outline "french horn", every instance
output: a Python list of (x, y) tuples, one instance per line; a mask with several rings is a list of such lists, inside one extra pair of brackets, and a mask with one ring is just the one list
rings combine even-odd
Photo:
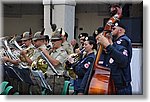
[(37, 59), (38, 60), (33, 61), (31, 65), (31, 69), (34, 70), (40, 70), (44, 73), (45, 73), (48, 67), (48, 66), (47, 62), (43, 59), (42, 59), (40, 55)]

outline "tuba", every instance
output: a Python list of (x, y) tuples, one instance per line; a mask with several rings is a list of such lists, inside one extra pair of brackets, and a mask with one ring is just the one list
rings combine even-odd
[(16, 40), (15, 41), (16, 37), (14, 34), (14, 36), (9, 42), (9, 44), (13, 45), (16, 49), (23, 50), (21, 46), (19, 46)]
[[(8, 47), (8, 43), (6, 39), (4, 41), (3, 39), (3, 44), (6, 49), (5, 52), (6, 56), (7, 56), (12, 59), (15, 60), (21, 60), (18, 58), (19, 57), (12, 53), (12, 52), (9, 46)], [(19, 66), (21, 66), (21, 68), (27, 68), (29, 67), (25, 66), (21, 63), (19, 63)]]
[[(17, 49), (21, 51), (22, 50), (23, 50), (25, 49), (21, 48), (25, 45), (19, 46), (16, 40), (15, 39), (16, 37), (15, 36), (8, 42), (15, 47)], [(27, 51), (27, 55), (28, 57), (32, 57), (34, 53), (34, 48), (30, 48), (30, 47), (26, 49), (25, 50)], [(24, 62), (25, 62), (25, 61), (24, 57), (20, 56), (19, 55), (20, 60)]]
[[(15, 39), (16, 39), (16, 38), (15, 34), (12, 39), (9, 40), (9, 44), (13, 45), (15, 49), (20, 50), (18, 51), (25, 50), (21, 47), (25, 45), (20, 46)], [(16, 57), (22, 61), (19, 65), (23, 68), (28, 68), (28, 66), (24, 63), (25, 61), (24, 56), (23, 58), (20, 54), (20, 56), (17, 57), (16, 55)], [(33, 48), (24, 49), (27, 51), (27, 56), (29, 57), (33, 56), (34, 50)]]

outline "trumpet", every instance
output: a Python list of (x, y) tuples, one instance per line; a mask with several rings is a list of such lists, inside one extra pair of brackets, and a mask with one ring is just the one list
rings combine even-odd
[(74, 72), (72, 67), (70, 67), (74, 64), (76, 64), (80, 61), (81, 57), (82, 54), (81, 53), (82, 52), (86, 51), (85, 50), (85, 49), (84, 47), (81, 51), (80, 49), (80, 53), (79, 53), (75, 53), (71, 54), (68, 56), (66, 61), (64, 65), (64, 66), (68, 73), (69, 77), (75, 79), (76, 78), (76, 74)]
[(67, 61), (72, 64), (73, 64), (77, 63), (80, 59), (82, 54), (81, 53), (85, 51), (85, 49), (84, 47), (81, 51), (80, 49), (80, 53), (75, 53), (71, 54), (67, 57)]

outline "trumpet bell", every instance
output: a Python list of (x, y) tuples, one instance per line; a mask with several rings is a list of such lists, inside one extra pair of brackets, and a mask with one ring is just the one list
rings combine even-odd
[(67, 59), (67, 61), (71, 63), (72, 64), (78, 61), (79, 59), (79, 55), (75, 53), (71, 54), (70, 54)]

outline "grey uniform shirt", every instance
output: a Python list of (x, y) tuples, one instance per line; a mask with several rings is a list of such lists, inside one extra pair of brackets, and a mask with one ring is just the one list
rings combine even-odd
[[(61, 47), (57, 49), (50, 54), (52, 57), (53, 58), (59, 61), (61, 63), (58, 65), (53, 67), (58, 71), (59, 75), (63, 75), (64, 69), (64, 64), (65, 60), (68, 55), (66, 51)], [(47, 72), (49, 75), (53, 75), (54, 74), (50, 68), (48, 68)]]
[[(35, 46), (34, 48), (33, 44), (29, 44), (31, 45), (23, 50), (26, 50), (27, 52), (27, 54), (26, 54), (29, 58), (33, 58), (32, 57), (34, 54)], [(31, 66), (29, 65), (28, 64), (22, 56), (19, 57), (23, 60), (22, 63), (22, 64), (26, 66)]]
[(67, 54), (72, 54), (73, 52), (73, 48), (71, 44), (68, 44), (70, 43), (66, 41), (62, 43), (62, 47), (66, 50)]
[(32, 61), (38, 60), (36, 59), (41, 55), (39, 50), (37, 49), (40, 48), (45, 48), (46, 50), (46, 48), (45, 44), (41, 46), (34, 50), (34, 53), (32, 57), (31, 58)]

